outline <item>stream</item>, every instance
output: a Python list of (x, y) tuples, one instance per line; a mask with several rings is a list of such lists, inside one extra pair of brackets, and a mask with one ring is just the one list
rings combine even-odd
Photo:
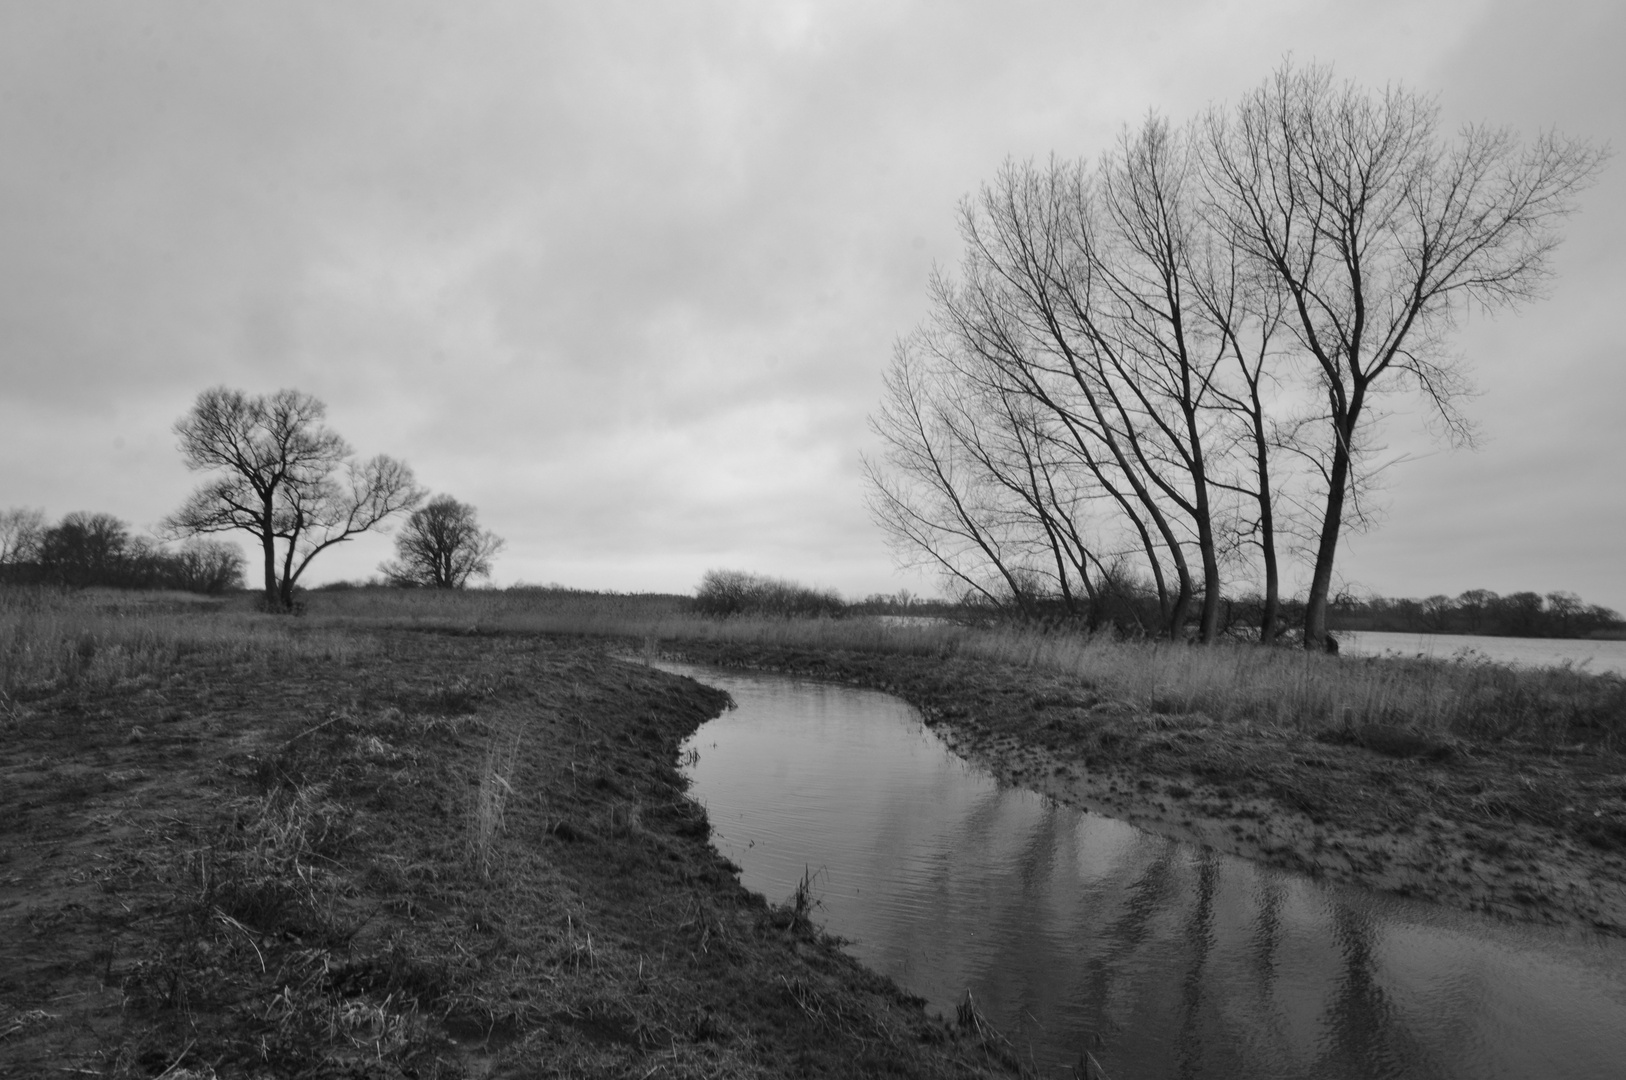
[(704, 725), (684, 744), (691, 795), (708, 808), (715, 847), (741, 867), (744, 885), (782, 903), (809, 874), (817, 923), (847, 941), (848, 952), (950, 1016), (967, 995), (1046, 1076), (1066, 1077), (1087, 1048), (1113, 1080), (1177, 1078), (1519, 1078), (1565, 1080), (1626, 1078), (1626, 941), (1518, 925), (1298, 876), (1181, 843), (1008, 786), (952, 753), (905, 702), (882, 693), (804, 680), (660, 662), (657, 666), (726, 690), (738, 706)]

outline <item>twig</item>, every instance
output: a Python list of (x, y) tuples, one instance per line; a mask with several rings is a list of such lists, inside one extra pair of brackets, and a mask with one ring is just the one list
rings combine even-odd
[(179, 1055), (172, 1064), (156, 1077), (155, 1080), (163, 1080), (164, 1077), (168, 1076), (176, 1069), (195, 1043), (195, 1039), (188, 1042)]
[(347, 713), (339, 712), (327, 720), (295, 735), (284, 743), (282, 749), (286, 749), (301, 738), (348, 717)]
[(267, 969), (263, 956), (257, 946), (249, 932), (239, 921), (216, 908), (215, 915), (225, 924), (237, 930), (242, 933), (255, 952), (262, 968), (262, 974), (266, 973)]

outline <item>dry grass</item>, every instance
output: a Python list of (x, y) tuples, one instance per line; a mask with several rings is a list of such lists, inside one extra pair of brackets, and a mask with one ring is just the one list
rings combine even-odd
[(504, 830), (504, 811), (507, 801), (515, 793), (512, 782), (521, 739), (516, 733), (511, 739), (493, 736), (487, 747), (477, 783), (472, 810), (471, 843), (471, 857), (480, 875), (488, 879), (492, 876), (494, 846), (498, 837)]
[(1203, 714), (1221, 723), (1252, 723), (1315, 733), (1342, 728), (1403, 727), (1478, 741), (1515, 739), (1544, 745), (1581, 744), (1615, 749), (1626, 745), (1626, 679), (1569, 668), (1514, 668), (1473, 658), (1448, 660), (1325, 656), (1294, 649), (1228, 644), (1207, 648), (1011, 627), (987, 627), (878, 618), (796, 619), (762, 617), (706, 618), (693, 614), (676, 598), (581, 594), (563, 591), (438, 593), (375, 591), (322, 594), (311, 599), (311, 618), (336, 627), (350, 620), (491, 632), (577, 633), (632, 638), (647, 652), (664, 642), (697, 642), (757, 647), (969, 657), (1075, 678), (1102, 693), (1154, 713)]
[(162, 675), (189, 655), (262, 668), (305, 657), (344, 661), (368, 654), (377, 647), (372, 639), (330, 627), (314, 627), (292, 619), (255, 612), (251, 599), (241, 596), (221, 600), (180, 593), (91, 590), (72, 592), (43, 588), (0, 586), (0, 702), (76, 687), (104, 688)]
[[(28, 901), (0, 912), (0, 1074), (379, 1076), (533, 1075), (698, 1077), (823, 1075), (974, 1076), (994, 1073), (906, 995), (825, 943), (788, 934), (708, 842), (709, 826), (675, 766), (679, 742), (723, 706), (723, 694), (603, 655), (606, 642), (375, 628), (314, 605), (304, 618), (267, 617), (228, 602), (184, 616), (157, 597), (39, 594), (9, 598), (0, 624), (12, 645), (4, 675), (20, 695), (0, 725), (0, 879)], [(132, 657), (116, 667), (76, 665), (72, 646), (80, 634)]]
[[(107, 687), (169, 669), (183, 655), (202, 652), (229, 662), (263, 665), (306, 656), (334, 660), (363, 657), (378, 647), (374, 636), (354, 631), (394, 626), (473, 632), (564, 633), (629, 638), (650, 652), (663, 643), (697, 642), (752, 647), (976, 658), (1077, 679), (1099, 692), (1154, 713), (1203, 714), (1223, 723), (1250, 723), (1314, 732), (1345, 728), (1402, 727), (1478, 741), (1512, 739), (1550, 745), (1626, 746), (1626, 679), (1574, 669), (1519, 669), (1472, 659), (1341, 658), (1239, 644), (1204, 648), (1019, 628), (899, 621), (873, 617), (794, 619), (763, 617), (707, 618), (694, 614), (682, 596), (593, 594), (561, 590), (466, 591), (360, 589), (309, 594), (303, 619), (256, 613), (247, 597), (212, 602), (185, 595), (0, 589), (0, 722), (16, 697), (78, 684)], [(478, 696), (479, 687), (461, 687), (447, 693)]]

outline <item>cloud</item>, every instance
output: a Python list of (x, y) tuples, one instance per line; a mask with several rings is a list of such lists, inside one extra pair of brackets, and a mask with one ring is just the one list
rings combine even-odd
[[(203, 386), (298, 387), (328, 400), (334, 425), (362, 451), (404, 456), (430, 485), (472, 502), (509, 543), (500, 577), (686, 588), (707, 565), (736, 565), (860, 591), (930, 584), (895, 575), (879, 534), (866, 523), (856, 462), (893, 340), (925, 316), (927, 274), (959, 259), (952, 207), (1008, 157), (1091, 155), (1150, 109), (1181, 119), (1257, 84), (1284, 55), (1332, 60), (1350, 77), (1441, 87), (1451, 116), (1485, 114), (1612, 137), (1626, 99), (1608, 44), (1621, 38), (1613, 6), (1578, 4), (1535, 28), (1517, 5), (1457, 2), (1351, 5), (1193, 0), (1118, 8), (1054, 3), (545, 4), (11, 5), (0, 18), (0, 336), (0, 503), (111, 510), (142, 525), (162, 517), (190, 486), (167, 430)], [(1467, 342), (1486, 387), (1485, 426), (1518, 464), (1549, 443), (1517, 435), (1531, 408), (1573, 440), (1565, 466), (1583, 485), (1600, 483), (1596, 462), (1619, 448), (1606, 431), (1574, 432), (1611, 383), (1613, 329), (1596, 312), (1620, 292), (1620, 188), (1590, 197), (1552, 301)], [(1352, 569), (1387, 590), (1423, 537), (1451, 536), (1425, 492), (1456, 479), (1414, 469), (1396, 478), (1386, 548), (1364, 540)], [(317, 577), (366, 573), (382, 554), (365, 544), (318, 561)], [(1570, 357), (1561, 377), (1529, 379), (1513, 344)], [(1587, 555), (1574, 565), (1626, 607), (1626, 581)], [(1572, 489), (1507, 465), (1503, 474), (1547, 492)]]

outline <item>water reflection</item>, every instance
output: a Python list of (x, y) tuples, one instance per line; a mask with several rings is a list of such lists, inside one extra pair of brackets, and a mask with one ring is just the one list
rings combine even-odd
[(969, 987), (982, 1007), (1050, 1075), (1061, 1076), (1088, 1046), (1113, 1077), (1427, 1077), (1620, 1077), (1626, 1070), (1626, 950), (1621, 943), (1518, 928), (1346, 888), (1329, 887), (1150, 835), (1119, 821), (1075, 811), (997, 782), (947, 751), (905, 704), (886, 695), (794, 680), (679, 669), (729, 690), (740, 707), (701, 728), (694, 738), (693, 794), (708, 806), (719, 848), (742, 867), (745, 884), (777, 901), (788, 896), (806, 868), (814, 872), (820, 917), (863, 960), (950, 1013)]

